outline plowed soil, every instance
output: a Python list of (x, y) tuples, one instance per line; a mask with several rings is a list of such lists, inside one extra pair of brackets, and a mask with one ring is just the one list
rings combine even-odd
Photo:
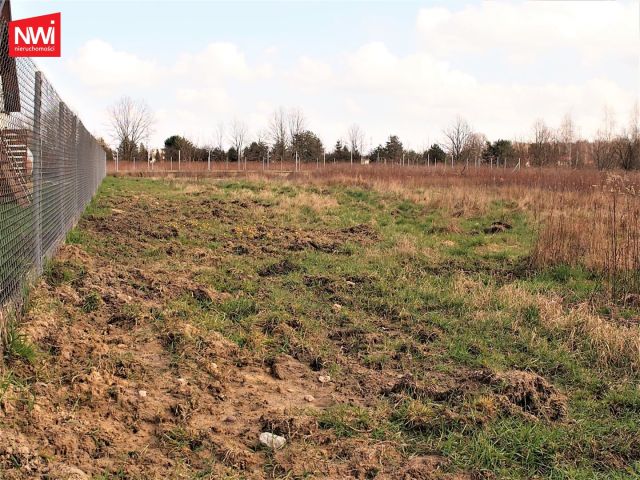
[[(331, 191), (274, 189), (254, 185), (178, 184), (118, 179), (108, 182), (33, 289), (19, 338), (36, 352), (29, 360), (16, 355), (8, 359), (0, 419), (0, 461), (2, 478), (80, 479), (85, 478), (284, 478), (431, 479), (496, 478), (489, 467), (457, 455), (454, 445), (445, 446), (436, 440), (451, 435), (473, 435), (504, 419), (556, 429), (571, 424), (566, 392), (541, 372), (518, 366), (521, 360), (501, 365), (465, 360), (447, 344), (446, 322), (429, 321), (429, 311), (447, 312), (448, 318), (474, 318), (452, 301), (420, 310), (409, 296), (381, 303), (389, 278), (412, 283), (403, 265), (419, 265), (402, 251), (388, 264), (388, 251), (404, 244), (391, 241), (375, 209), (388, 209), (390, 222), (402, 215), (385, 203), (379, 207), (362, 204), (366, 215), (348, 214), (354, 207)], [(270, 432), (287, 438), (285, 447), (275, 451), (259, 443), (260, 432)], [(600, 464), (605, 468), (624, 468), (630, 457), (614, 452)], [(464, 356), (478, 356), (486, 347), (471, 341)], [(451, 268), (434, 260), (431, 268)], [(422, 263), (421, 274), (435, 276)]]

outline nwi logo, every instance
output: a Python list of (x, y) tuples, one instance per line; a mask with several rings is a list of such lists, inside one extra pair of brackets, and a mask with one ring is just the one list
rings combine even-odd
[(55, 13), (46, 15), (17, 20), (9, 22), (9, 55), (13, 57), (61, 57), (61, 13)]

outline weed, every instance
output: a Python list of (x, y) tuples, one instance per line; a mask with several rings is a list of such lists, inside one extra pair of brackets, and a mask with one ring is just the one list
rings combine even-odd
[(34, 363), (36, 356), (36, 349), (28, 340), (24, 334), (19, 331), (15, 322), (9, 322), (6, 328), (7, 339), (4, 354), (5, 360), (10, 363), (20, 360), (26, 361), (28, 363)]
[(247, 317), (254, 314), (258, 311), (255, 301), (249, 298), (242, 297), (229, 300), (221, 304), (220, 308), (223, 314), (230, 320), (234, 322), (238, 322)]
[(96, 292), (91, 292), (83, 298), (82, 308), (83, 313), (90, 313), (95, 311), (99, 308), (101, 301), (100, 297)]

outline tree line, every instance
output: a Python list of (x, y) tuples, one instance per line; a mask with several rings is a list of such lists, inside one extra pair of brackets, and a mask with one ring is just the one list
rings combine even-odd
[(571, 115), (566, 114), (557, 128), (549, 127), (543, 119), (536, 120), (532, 125), (530, 138), (525, 140), (498, 139), (491, 142), (485, 135), (474, 130), (464, 118), (459, 117), (443, 130), (441, 140), (421, 149), (405, 148), (398, 135), (389, 135), (385, 142), (371, 147), (366, 144), (364, 130), (355, 123), (330, 147), (325, 147), (319, 136), (310, 129), (306, 118), (301, 110), (280, 108), (273, 112), (266, 128), (250, 135), (246, 124), (238, 119), (227, 124), (219, 123), (208, 142), (199, 142), (182, 135), (171, 135), (166, 139), (162, 150), (150, 150), (146, 142), (152, 130), (154, 116), (146, 103), (124, 97), (108, 111), (116, 148), (112, 149), (102, 140), (109, 159), (116, 155), (120, 160), (157, 161), (162, 159), (191, 162), (225, 162), (243, 169), (247, 162), (280, 163), (292, 162), (309, 163), (376, 163), (396, 165), (449, 165), (463, 167), (486, 165), (501, 167), (552, 166), (585, 167), (590, 165), (600, 169), (620, 168), (627, 170), (640, 169), (640, 113), (637, 102), (633, 107), (627, 124), (618, 127), (610, 110), (605, 109), (603, 121), (594, 138), (589, 141), (580, 137)]

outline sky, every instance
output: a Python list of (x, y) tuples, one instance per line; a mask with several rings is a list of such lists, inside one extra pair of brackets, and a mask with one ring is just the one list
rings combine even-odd
[(368, 148), (384, 142), (390, 134), (398, 135), (407, 148), (421, 149), (443, 139), (443, 130), (459, 116), (490, 139), (530, 140), (533, 122), (541, 117), (551, 127), (558, 127), (564, 115), (570, 114), (581, 137), (590, 138), (602, 124), (605, 108), (614, 114), (620, 128), (627, 123), (633, 105), (640, 95), (640, 0), (616, 1), (501, 1), (345, 2), (65, 1), (12, 1), (13, 19), (62, 12), (62, 57), (34, 59), (61, 95), (93, 133), (111, 140), (107, 111), (123, 94), (147, 102), (156, 120), (148, 144), (159, 148), (171, 134), (186, 135), (201, 144), (214, 143), (216, 126), (236, 120), (246, 122), (251, 140), (266, 132), (272, 112), (280, 107), (301, 109), (309, 126), (329, 148), (355, 123), (363, 129)]

